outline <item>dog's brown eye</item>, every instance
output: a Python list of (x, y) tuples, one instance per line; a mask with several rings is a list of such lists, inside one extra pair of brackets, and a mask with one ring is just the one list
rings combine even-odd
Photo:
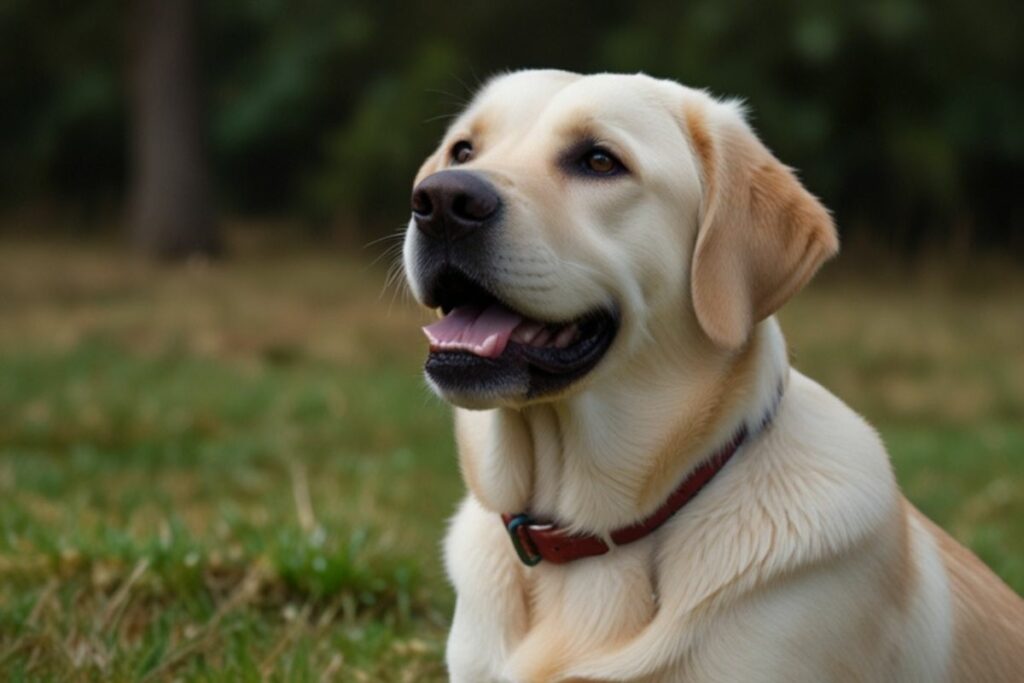
[(453, 146), (451, 152), (451, 158), (453, 163), (458, 164), (462, 164), (468, 162), (473, 157), (473, 148), (471, 143), (467, 141), (460, 141)]
[(624, 170), (622, 164), (610, 153), (598, 148), (589, 150), (583, 157), (582, 161), (585, 171), (593, 175), (598, 175), (605, 176), (614, 175)]
[(583, 139), (565, 150), (558, 159), (558, 163), (562, 170), (569, 175), (581, 178), (614, 178), (620, 176), (629, 175), (630, 171), (617, 157), (598, 141)]
[(595, 151), (588, 155), (586, 161), (588, 168), (595, 173), (606, 174), (614, 170), (616, 165), (614, 159), (608, 155), (599, 151)]

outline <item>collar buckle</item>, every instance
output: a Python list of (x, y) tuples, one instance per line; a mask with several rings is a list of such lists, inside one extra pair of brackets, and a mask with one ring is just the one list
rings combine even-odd
[(535, 566), (543, 559), (529, 535), (529, 528), (531, 521), (527, 514), (519, 514), (508, 520), (506, 526), (513, 546), (520, 560), (527, 566)]

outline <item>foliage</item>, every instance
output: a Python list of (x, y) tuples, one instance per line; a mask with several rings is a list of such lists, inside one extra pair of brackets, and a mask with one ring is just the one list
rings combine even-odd
[(41, 195), (51, 195), (92, 211), (120, 196), (125, 182), (126, 126), (124, 86), (121, 77), (125, 23), (121, 20), (116, 0), (79, 3), (35, 2), (31, 0), (10, 0), (0, 5), (0, 201), (8, 205)]
[[(936, 243), (1024, 246), (1024, 224), (1015, 187), (1024, 173), (1024, 95), (1018, 85), (1024, 76), (1018, 6), (1010, 0), (891, 0), (757, 3), (746, 0), (643, 1), (600, 10), (588, 2), (442, 3), (354, 0), (350, 2), (264, 0), (245, 3), (221, 1), (202, 3), (203, 60), (212, 148), (222, 197), (230, 209), (255, 214), (297, 212), (313, 222), (393, 226), (403, 221), (410, 178), (443, 129), (443, 115), (454, 113), (481, 79), (505, 69), (546, 66), (588, 71), (644, 71), (747, 100), (765, 140), (834, 208), (847, 235), (915, 250)], [(132, 59), (127, 4), (113, 0), (74, 4), (10, 0), (0, 12), (0, 98), (6, 103), (0, 116), (0, 192), (6, 205), (47, 197), (87, 207), (123, 196), (125, 183), (125, 94), (121, 76)]]

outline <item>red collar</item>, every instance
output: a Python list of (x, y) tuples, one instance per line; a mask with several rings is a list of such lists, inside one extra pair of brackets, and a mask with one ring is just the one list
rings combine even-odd
[[(588, 534), (573, 534), (555, 524), (538, 523), (524, 513), (519, 515), (502, 514), (502, 518), (518, 556), (525, 565), (534, 566), (543, 560), (555, 564), (562, 564), (607, 553), (611, 547), (599, 536)], [(641, 539), (655, 531), (698, 494), (701, 490), (728, 462), (751, 434), (744, 424), (731, 439), (690, 473), (659, 508), (647, 517), (631, 525), (614, 530), (609, 535), (615, 545), (624, 545)], [(779, 399), (758, 426), (755, 433), (761, 431), (770, 423)]]

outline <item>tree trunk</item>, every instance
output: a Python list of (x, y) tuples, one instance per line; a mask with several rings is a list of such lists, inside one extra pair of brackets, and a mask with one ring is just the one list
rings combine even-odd
[(200, 112), (196, 46), (196, 5), (194, 0), (137, 0), (133, 38), (135, 62), (132, 66), (133, 146), (133, 193), (130, 219), (133, 243), (144, 253), (163, 259), (182, 258), (197, 254), (211, 256), (219, 254), (222, 245), (214, 214)]

